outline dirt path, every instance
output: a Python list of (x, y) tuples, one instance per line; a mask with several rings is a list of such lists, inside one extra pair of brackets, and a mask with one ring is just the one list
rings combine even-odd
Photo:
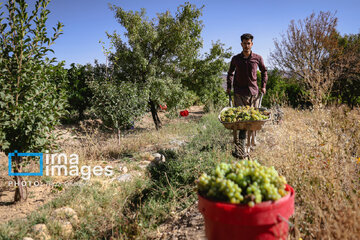
[(15, 192), (14, 189), (8, 189), (0, 192), (0, 224), (6, 222), (10, 220), (25, 218), (28, 214), (37, 209), (55, 197), (51, 192), (51, 187), (45, 186), (35, 187), (28, 188), (28, 193), (29, 195), (27, 201), (21, 202), (14, 204), (13, 200)]
[(160, 226), (156, 235), (153, 239), (159, 239), (163, 240), (167, 239), (176, 240), (206, 240), (204, 224), (203, 218), (201, 214), (197, 208), (197, 201), (195, 204), (178, 215), (177, 217), (172, 219), (166, 223)]

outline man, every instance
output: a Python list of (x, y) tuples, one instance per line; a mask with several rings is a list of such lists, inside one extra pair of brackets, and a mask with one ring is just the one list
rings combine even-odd
[[(252, 52), (251, 49), (253, 45), (253, 36), (248, 33), (241, 35), (241, 44), (243, 51), (239, 54), (233, 57), (231, 60), (230, 66), (227, 77), (227, 93), (230, 94), (232, 84), (234, 89), (234, 98), (235, 106), (243, 106), (247, 105), (255, 107), (258, 107), (259, 103), (259, 89), (257, 83), (257, 69), (259, 68), (261, 72), (261, 93), (264, 94), (266, 93), (267, 74), (267, 70), (264, 64), (264, 62), (261, 56)], [(256, 145), (255, 136), (255, 132), (251, 130), (248, 134), (248, 141), (247, 145), (249, 149), (251, 144), (254, 146)], [(239, 131), (239, 137), (241, 141), (244, 141), (246, 133), (245, 131)], [(240, 149), (242, 151), (241, 155), (246, 155), (246, 151), (244, 149)], [(250, 136), (252, 136), (252, 139), (250, 143)], [(235, 77), (234, 74), (234, 70), (235, 72)]]

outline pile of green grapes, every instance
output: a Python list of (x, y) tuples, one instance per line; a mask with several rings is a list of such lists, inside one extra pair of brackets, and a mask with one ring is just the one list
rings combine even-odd
[(210, 176), (205, 173), (201, 176), (197, 182), (198, 190), (200, 195), (212, 200), (228, 202), (235, 204), (248, 204), (248, 206), (252, 207), (257, 203), (270, 200), (274, 201), (279, 199), (289, 193), (285, 190), (286, 180), (283, 176), (279, 176), (278, 172), (272, 167), (267, 167), (260, 164), (256, 161), (248, 160), (243, 160), (234, 164), (221, 163), (215, 167)]
[(233, 107), (226, 110), (221, 113), (220, 118), (222, 122), (230, 122), (247, 121), (251, 121), (264, 120), (269, 118), (268, 116), (264, 115), (257, 110), (253, 107), (247, 106), (241, 106), (237, 107)]

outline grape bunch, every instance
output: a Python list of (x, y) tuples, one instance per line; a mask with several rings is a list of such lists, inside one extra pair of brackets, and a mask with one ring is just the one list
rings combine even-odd
[(263, 114), (258, 110), (257, 111), (254, 107), (246, 106), (241, 106), (237, 107), (233, 107), (226, 110), (221, 113), (220, 118), (222, 122), (229, 122), (248, 121), (255, 121), (268, 119), (269, 117)]
[(252, 207), (257, 203), (270, 200), (275, 201), (286, 195), (287, 191), (285, 190), (286, 180), (283, 176), (279, 176), (278, 172), (273, 167), (267, 167), (260, 164), (256, 161), (248, 160), (241, 160), (243, 161), (231, 164), (225, 163), (221, 163), (215, 167), (210, 176), (205, 173), (201, 175), (197, 182), (198, 190), (200, 195), (212, 200), (228, 202), (235, 204), (248, 204), (248, 206)]

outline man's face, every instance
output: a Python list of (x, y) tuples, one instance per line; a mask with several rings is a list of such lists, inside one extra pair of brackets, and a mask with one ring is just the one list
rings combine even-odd
[(241, 44), (242, 47), (244, 52), (250, 52), (253, 45), (253, 43), (251, 39), (248, 40), (244, 39)]

